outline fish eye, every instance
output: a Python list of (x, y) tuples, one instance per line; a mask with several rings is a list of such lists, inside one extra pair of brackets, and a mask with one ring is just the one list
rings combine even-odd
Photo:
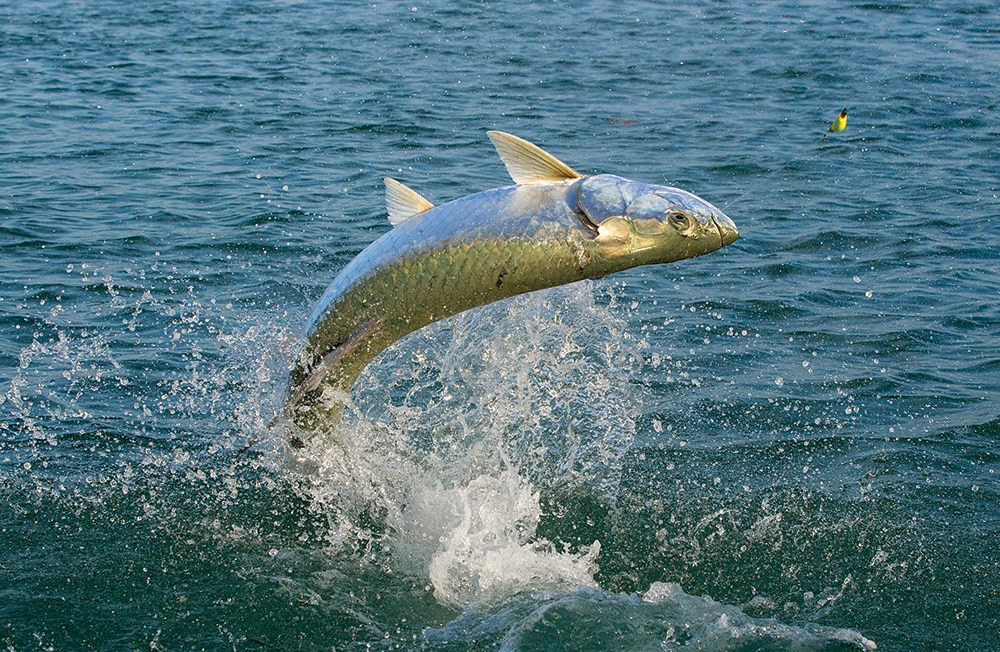
[(683, 231), (691, 227), (691, 217), (684, 213), (678, 211), (674, 211), (667, 214), (667, 220), (670, 224), (679, 230)]

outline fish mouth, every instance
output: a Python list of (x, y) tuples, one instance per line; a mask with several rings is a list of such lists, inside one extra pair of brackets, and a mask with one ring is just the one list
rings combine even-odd
[(739, 236), (739, 231), (735, 225), (729, 217), (721, 213), (715, 214), (713, 213), (710, 219), (715, 226), (718, 232), (720, 240), (720, 248), (731, 244), (737, 240)]

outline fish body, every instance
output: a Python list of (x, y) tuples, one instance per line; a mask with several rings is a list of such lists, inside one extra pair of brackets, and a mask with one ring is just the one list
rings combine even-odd
[[(711, 204), (684, 190), (628, 180), (614, 175), (583, 176), (535, 146), (508, 134), (489, 132), (516, 184), (474, 194), (437, 206), (395, 180), (387, 179), (387, 205), (394, 228), (367, 247), (337, 275), (318, 303), (305, 329), (303, 355), (291, 373), (287, 411), (301, 428), (308, 430), (339, 416), (343, 398), (365, 366), (391, 344), (412, 331), (462, 311), (527, 292), (606, 275), (638, 265), (671, 262), (708, 253), (734, 241), (739, 233), (731, 220)], [(341, 399), (320, 400), (324, 387), (342, 391)]]

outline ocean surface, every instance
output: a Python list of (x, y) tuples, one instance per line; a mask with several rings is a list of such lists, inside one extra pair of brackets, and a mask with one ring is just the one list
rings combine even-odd
[[(27, 0), (0, 5), (0, 645), (11, 650), (987, 650), (1000, 646), (1000, 12), (992, 2), (453, 2)], [(281, 409), (287, 370), (312, 307), (339, 269), (388, 228), (381, 177), (392, 175), (438, 203), (511, 182), (485, 135), (492, 128), (533, 140), (583, 173), (604, 172), (687, 188), (728, 212), (743, 234), (736, 244), (707, 256), (528, 295), (456, 316), (400, 341), (364, 372), (340, 429), (309, 464), (292, 463), (272, 419)], [(850, 113), (845, 131), (827, 132), (843, 107)]]

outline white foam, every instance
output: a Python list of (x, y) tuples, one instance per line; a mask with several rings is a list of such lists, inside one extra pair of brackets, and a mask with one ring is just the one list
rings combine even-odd
[(634, 369), (633, 344), (621, 336), (621, 321), (610, 308), (596, 304), (591, 287), (583, 284), (485, 307), (432, 326), (395, 345), (363, 373), (341, 426), (326, 439), (311, 438), (297, 468), (311, 496), (330, 510), (332, 523), (356, 523), (359, 537), (372, 535), (370, 515), (377, 514), (397, 570), (428, 580), (439, 603), (484, 610), (522, 592), (593, 587), (600, 544), (596, 541), (570, 552), (536, 535), (543, 513), (539, 492), (580, 485), (611, 501), (635, 430), (628, 376)]
[(536, 539), (536, 530), (542, 514), (538, 491), (512, 468), (497, 475), (480, 475), (463, 487), (445, 489), (439, 485), (420, 488), (415, 493), (411, 504), (404, 510), (398, 530), (398, 545), (403, 550), (426, 549), (438, 542), (427, 563), (427, 574), (434, 588), (434, 595), (443, 604), (482, 610), (501, 603), (510, 597), (526, 590), (567, 590), (582, 586), (596, 586), (594, 575), (600, 544), (596, 541), (583, 553), (558, 552), (546, 539)]

